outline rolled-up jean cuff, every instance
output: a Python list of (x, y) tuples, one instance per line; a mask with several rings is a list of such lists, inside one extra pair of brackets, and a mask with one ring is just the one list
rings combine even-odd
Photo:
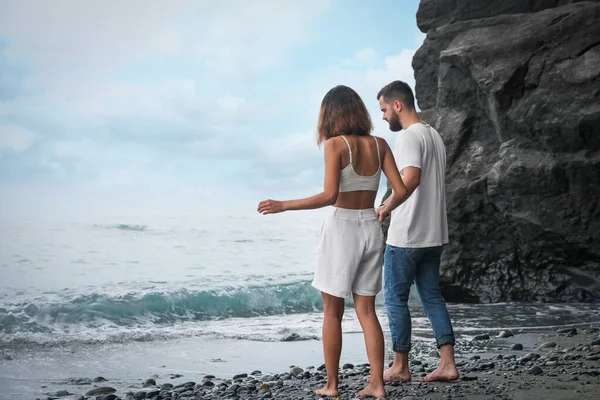
[(437, 347), (439, 348), (444, 345), (450, 345), (454, 346), (455, 344), (455, 340), (454, 336), (450, 335), (446, 335), (448, 336), (443, 336), (438, 339), (437, 342)]
[(397, 353), (409, 353), (411, 349), (411, 345), (407, 345), (409, 346), (393, 346), (393, 351)]

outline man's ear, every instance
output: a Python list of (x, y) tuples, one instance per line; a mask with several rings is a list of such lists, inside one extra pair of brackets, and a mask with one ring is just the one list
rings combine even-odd
[(399, 113), (401, 112), (403, 108), (403, 104), (398, 100), (395, 100), (393, 104), (393, 107), (395, 111)]

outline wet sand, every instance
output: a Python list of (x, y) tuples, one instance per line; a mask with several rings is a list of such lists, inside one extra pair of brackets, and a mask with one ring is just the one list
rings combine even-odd
[[(437, 353), (430, 344), (423, 342), (416, 343), (410, 359), (413, 380), (408, 383), (394, 383), (386, 385), (388, 398), (408, 400), (421, 399), (587, 399), (600, 398), (600, 329), (596, 327), (582, 328), (566, 328), (556, 331), (530, 333), (508, 332), (490, 332), (474, 338), (459, 340), (456, 347), (456, 360), (461, 376), (456, 382), (421, 383), (416, 380), (436, 368), (439, 359)], [(289, 369), (278, 373), (266, 373), (256, 370), (229, 376), (216, 373), (187, 376), (178, 373), (158, 374), (152, 377), (140, 377), (138, 385), (119, 386), (96, 376), (76, 382), (59, 391), (37, 398), (88, 399), (114, 400), (119, 399), (268, 399), (320, 399), (313, 392), (325, 383), (325, 366), (297, 366), (291, 365)], [(340, 399), (355, 399), (357, 391), (366, 385), (369, 373), (369, 364), (346, 364), (340, 370)], [(352, 340), (344, 345), (359, 346), (360, 340)], [(312, 341), (307, 347), (321, 346), (319, 342)], [(282, 358), (295, 356), (282, 352)], [(385, 357), (391, 359), (391, 353)]]

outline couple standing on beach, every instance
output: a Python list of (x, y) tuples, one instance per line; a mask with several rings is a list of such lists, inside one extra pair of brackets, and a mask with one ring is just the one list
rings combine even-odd
[[(448, 242), (445, 196), (445, 148), (439, 133), (421, 120), (415, 108), (413, 92), (405, 82), (395, 81), (382, 88), (377, 96), (384, 120), (388, 122), (390, 130), (398, 133), (394, 153), (384, 139), (371, 135), (372, 125), (369, 114), (360, 96), (351, 88), (337, 85), (327, 93), (322, 101), (318, 124), (318, 145), (324, 143), (325, 170), (324, 191), (309, 198), (285, 201), (267, 200), (260, 202), (257, 210), (264, 215), (291, 210), (314, 209), (333, 205), (324, 222), (319, 241), (317, 265), (312, 285), (321, 291), (324, 303), (323, 344), (327, 381), (326, 386), (315, 392), (319, 395), (338, 396), (338, 373), (342, 342), (341, 322), (344, 311), (344, 298), (353, 296), (357, 316), (363, 330), (371, 374), (369, 385), (359, 392), (358, 396), (386, 397), (384, 382), (408, 382), (411, 378), (407, 355), (411, 348), (411, 320), (407, 302), (411, 285), (415, 283), (419, 300), (431, 323), (441, 358), (438, 368), (421, 381), (453, 380), (459, 378), (454, 358), (454, 335), (448, 311), (439, 287), (439, 274), (442, 246)], [(384, 298), (388, 316), (394, 354), (393, 365), (384, 371), (384, 337), (375, 309), (375, 297), (382, 287), (382, 266), (385, 278)], [(385, 202), (375, 210), (374, 206), (382, 170), (394, 190)], [(380, 223), (391, 213), (391, 221), (386, 245)]]

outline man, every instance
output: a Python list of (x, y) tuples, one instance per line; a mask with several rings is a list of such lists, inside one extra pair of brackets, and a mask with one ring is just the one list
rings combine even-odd
[(377, 96), (384, 119), (389, 123), (390, 130), (396, 132), (402, 130), (397, 137), (394, 154), (398, 169), (408, 190), (408, 200), (401, 199), (393, 193), (378, 209), (380, 222), (392, 211), (384, 259), (384, 295), (393, 345), (394, 357), (393, 365), (384, 372), (384, 381), (406, 382), (411, 380), (407, 354), (411, 348), (411, 321), (408, 305), (408, 300), (411, 284), (415, 283), (419, 299), (431, 323), (441, 358), (438, 368), (419, 381), (455, 380), (459, 376), (454, 357), (455, 339), (448, 311), (439, 287), (439, 274), (442, 246), (448, 242), (448, 234), (445, 197), (445, 168), (446, 156), (443, 142), (438, 132), (421, 120), (415, 108), (413, 92), (405, 82), (395, 81), (381, 89)]

